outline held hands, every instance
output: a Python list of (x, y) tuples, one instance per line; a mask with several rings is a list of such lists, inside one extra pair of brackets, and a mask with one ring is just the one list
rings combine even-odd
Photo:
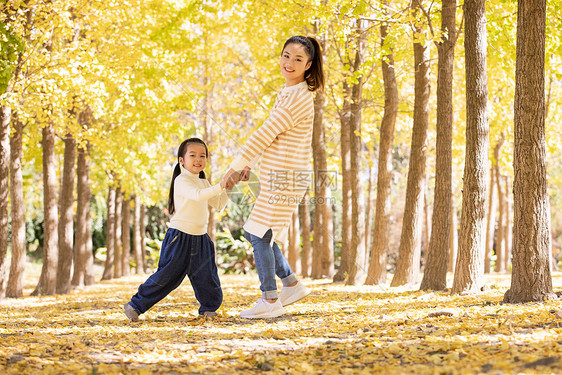
[(220, 186), (224, 189), (230, 190), (240, 181), (248, 181), (250, 176), (250, 167), (246, 167), (239, 173), (232, 169), (229, 169), (220, 182)]

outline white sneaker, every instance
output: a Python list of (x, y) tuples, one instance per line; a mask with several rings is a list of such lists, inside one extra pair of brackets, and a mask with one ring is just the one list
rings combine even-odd
[(274, 318), (285, 314), (286, 312), (283, 307), (279, 299), (277, 299), (275, 303), (270, 303), (260, 298), (256, 303), (256, 305), (252, 308), (241, 312), (240, 315), (241, 318), (253, 319), (262, 318)]
[(285, 286), (282, 289), (279, 295), (279, 299), (282, 305), (286, 306), (302, 299), (309, 295), (311, 291), (305, 286), (301, 282), (297, 282), (297, 284), (291, 287)]

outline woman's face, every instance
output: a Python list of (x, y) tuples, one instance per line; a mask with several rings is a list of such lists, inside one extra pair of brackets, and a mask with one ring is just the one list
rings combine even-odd
[(182, 166), (188, 171), (194, 174), (198, 174), (205, 169), (207, 159), (205, 145), (198, 143), (188, 143), (184, 157), (179, 157), (179, 161)]
[(298, 43), (291, 43), (286, 45), (280, 57), (280, 66), (282, 74), (285, 77), (287, 86), (291, 86), (304, 81), (305, 72), (310, 66), (309, 57), (306, 53), (304, 46)]

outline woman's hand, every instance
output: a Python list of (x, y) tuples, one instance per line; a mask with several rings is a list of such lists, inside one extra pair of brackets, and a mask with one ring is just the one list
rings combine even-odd
[(227, 172), (223, 177), (220, 184), (223, 189), (226, 188), (227, 190), (231, 190), (240, 180), (240, 173), (237, 172), (231, 168), (227, 171)]

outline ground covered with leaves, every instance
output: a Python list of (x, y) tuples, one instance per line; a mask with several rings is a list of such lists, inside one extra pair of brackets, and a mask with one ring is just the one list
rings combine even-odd
[[(0, 303), (0, 374), (65, 373), (115, 374), (120, 373), (257, 373), (264, 372), (297, 374), (352, 373), (457, 374), (562, 373), (562, 303), (558, 301), (520, 305), (505, 305), (501, 302), (509, 281), (509, 276), (488, 276), (489, 290), (477, 296), (452, 296), (445, 292), (429, 292), (373, 286), (355, 287), (332, 283), (328, 280), (303, 280), (313, 291), (305, 300), (286, 307), (287, 315), (276, 319), (245, 320), (238, 317), (239, 312), (251, 306), (259, 296), (257, 275), (221, 275), (225, 298), (217, 318), (197, 317), (198, 304), (187, 279), (179, 288), (141, 317), (138, 323), (129, 322), (123, 314), (123, 306), (147, 275), (136, 275), (113, 281), (107, 281), (67, 295), (7, 299)], [(554, 274), (555, 292), (562, 287), (562, 273)]]

